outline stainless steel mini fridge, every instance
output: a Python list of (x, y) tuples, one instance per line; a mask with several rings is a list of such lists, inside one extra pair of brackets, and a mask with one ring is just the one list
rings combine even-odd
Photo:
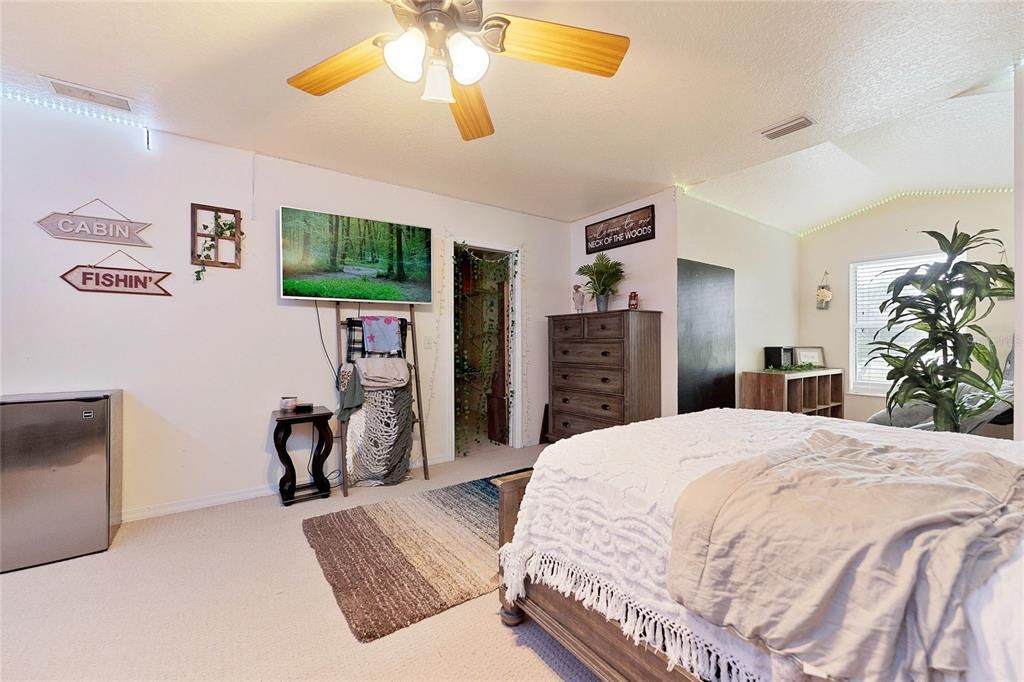
[(0, 397), (0, 573), (107, 550), (121, 522), (122, 390), (12, 395)]

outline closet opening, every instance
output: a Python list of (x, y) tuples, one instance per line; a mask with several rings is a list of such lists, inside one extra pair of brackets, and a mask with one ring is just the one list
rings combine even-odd
[(499, 445), (518, 447), (518, 410), (515, 402), (518, 359), (517, 340), (515, 335), (518, 291), (517, 270), (518, 252), (456, 242), (454, 251), (453, 304), (453, 392), (454, 408), (453, 447), (457, 457), (490, 450)]

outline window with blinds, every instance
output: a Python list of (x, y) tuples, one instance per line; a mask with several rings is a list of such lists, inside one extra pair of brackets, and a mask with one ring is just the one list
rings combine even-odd
[[(888, 320), (887, 316), (879, 311), (879, 306), (887, 297), (887, 287), (896, 278), (915, 265), (937, 262), (945, 258), (941, 253), (928, 254), (868, 261), (851, 264), (852, 320), (851, 330), (852, 392), (883, 395), (890, 388), (887, 379), (888, 365), (878, 358), (868, 360), (875, 334), (884, 327)], [(900, 341), (911, 345), (925, 333), (911, 331), (900, 337)], [(883, 332), (878, 335), (878, 340), (889, 340), (895, 333)]]

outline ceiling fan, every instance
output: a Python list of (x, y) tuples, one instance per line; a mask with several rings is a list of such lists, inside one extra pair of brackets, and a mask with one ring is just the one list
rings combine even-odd
[(385, 64), (397, 77), (408, 82), (418, 82), (425, 78), (422, 100), (448, 103), (463, 139), (469, 141), (493, 134), (494, 128), (478, 83), (487, 71), (492, 53), (608, 77), (615, 74), (630, 44), (628, 37), (500, 13), (482, 17), (482, 0), (386, 0), (403, 30), (401, 34), (377, 34), (287, 79), (290, 85), (317, 96), (326, 94)]

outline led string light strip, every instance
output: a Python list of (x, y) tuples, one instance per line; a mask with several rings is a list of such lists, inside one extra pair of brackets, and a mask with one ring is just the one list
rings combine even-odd
[(909, 197), (992, 194), (1012, 193), (1012, 187), (999, 187), (997, 188), (959, 188), (940, 190), (920, 190), (899, 192), (850, 212), (827, 221), (807, 230), (798, 233), (799, 237), (807, 236), (866, 213), (898, 199)]
[(755, 222), (781, 231), (788, 232), (786, 229), (775, 224), (766, 222), (763, 218), (758, 218), (736, 209), (723, 205), (719, 203), (703, 197), (693, 191), (693, 188), (688, 186), (676, 183), (674, 186), (677, 191), (681, 191), (683, 195), (718, 209), (723, 210)]
[(9, 100), (40, 106), (53, 110), (71, 113), (94, 119), (106, 121), (144, 130), (149, 130), (147, 126), (131, 118), (110, 114), (105, 111), (91, 108), (85, 105), (70, 104), (63, 101), (7, 88), (2, 88), (3, 97)]

